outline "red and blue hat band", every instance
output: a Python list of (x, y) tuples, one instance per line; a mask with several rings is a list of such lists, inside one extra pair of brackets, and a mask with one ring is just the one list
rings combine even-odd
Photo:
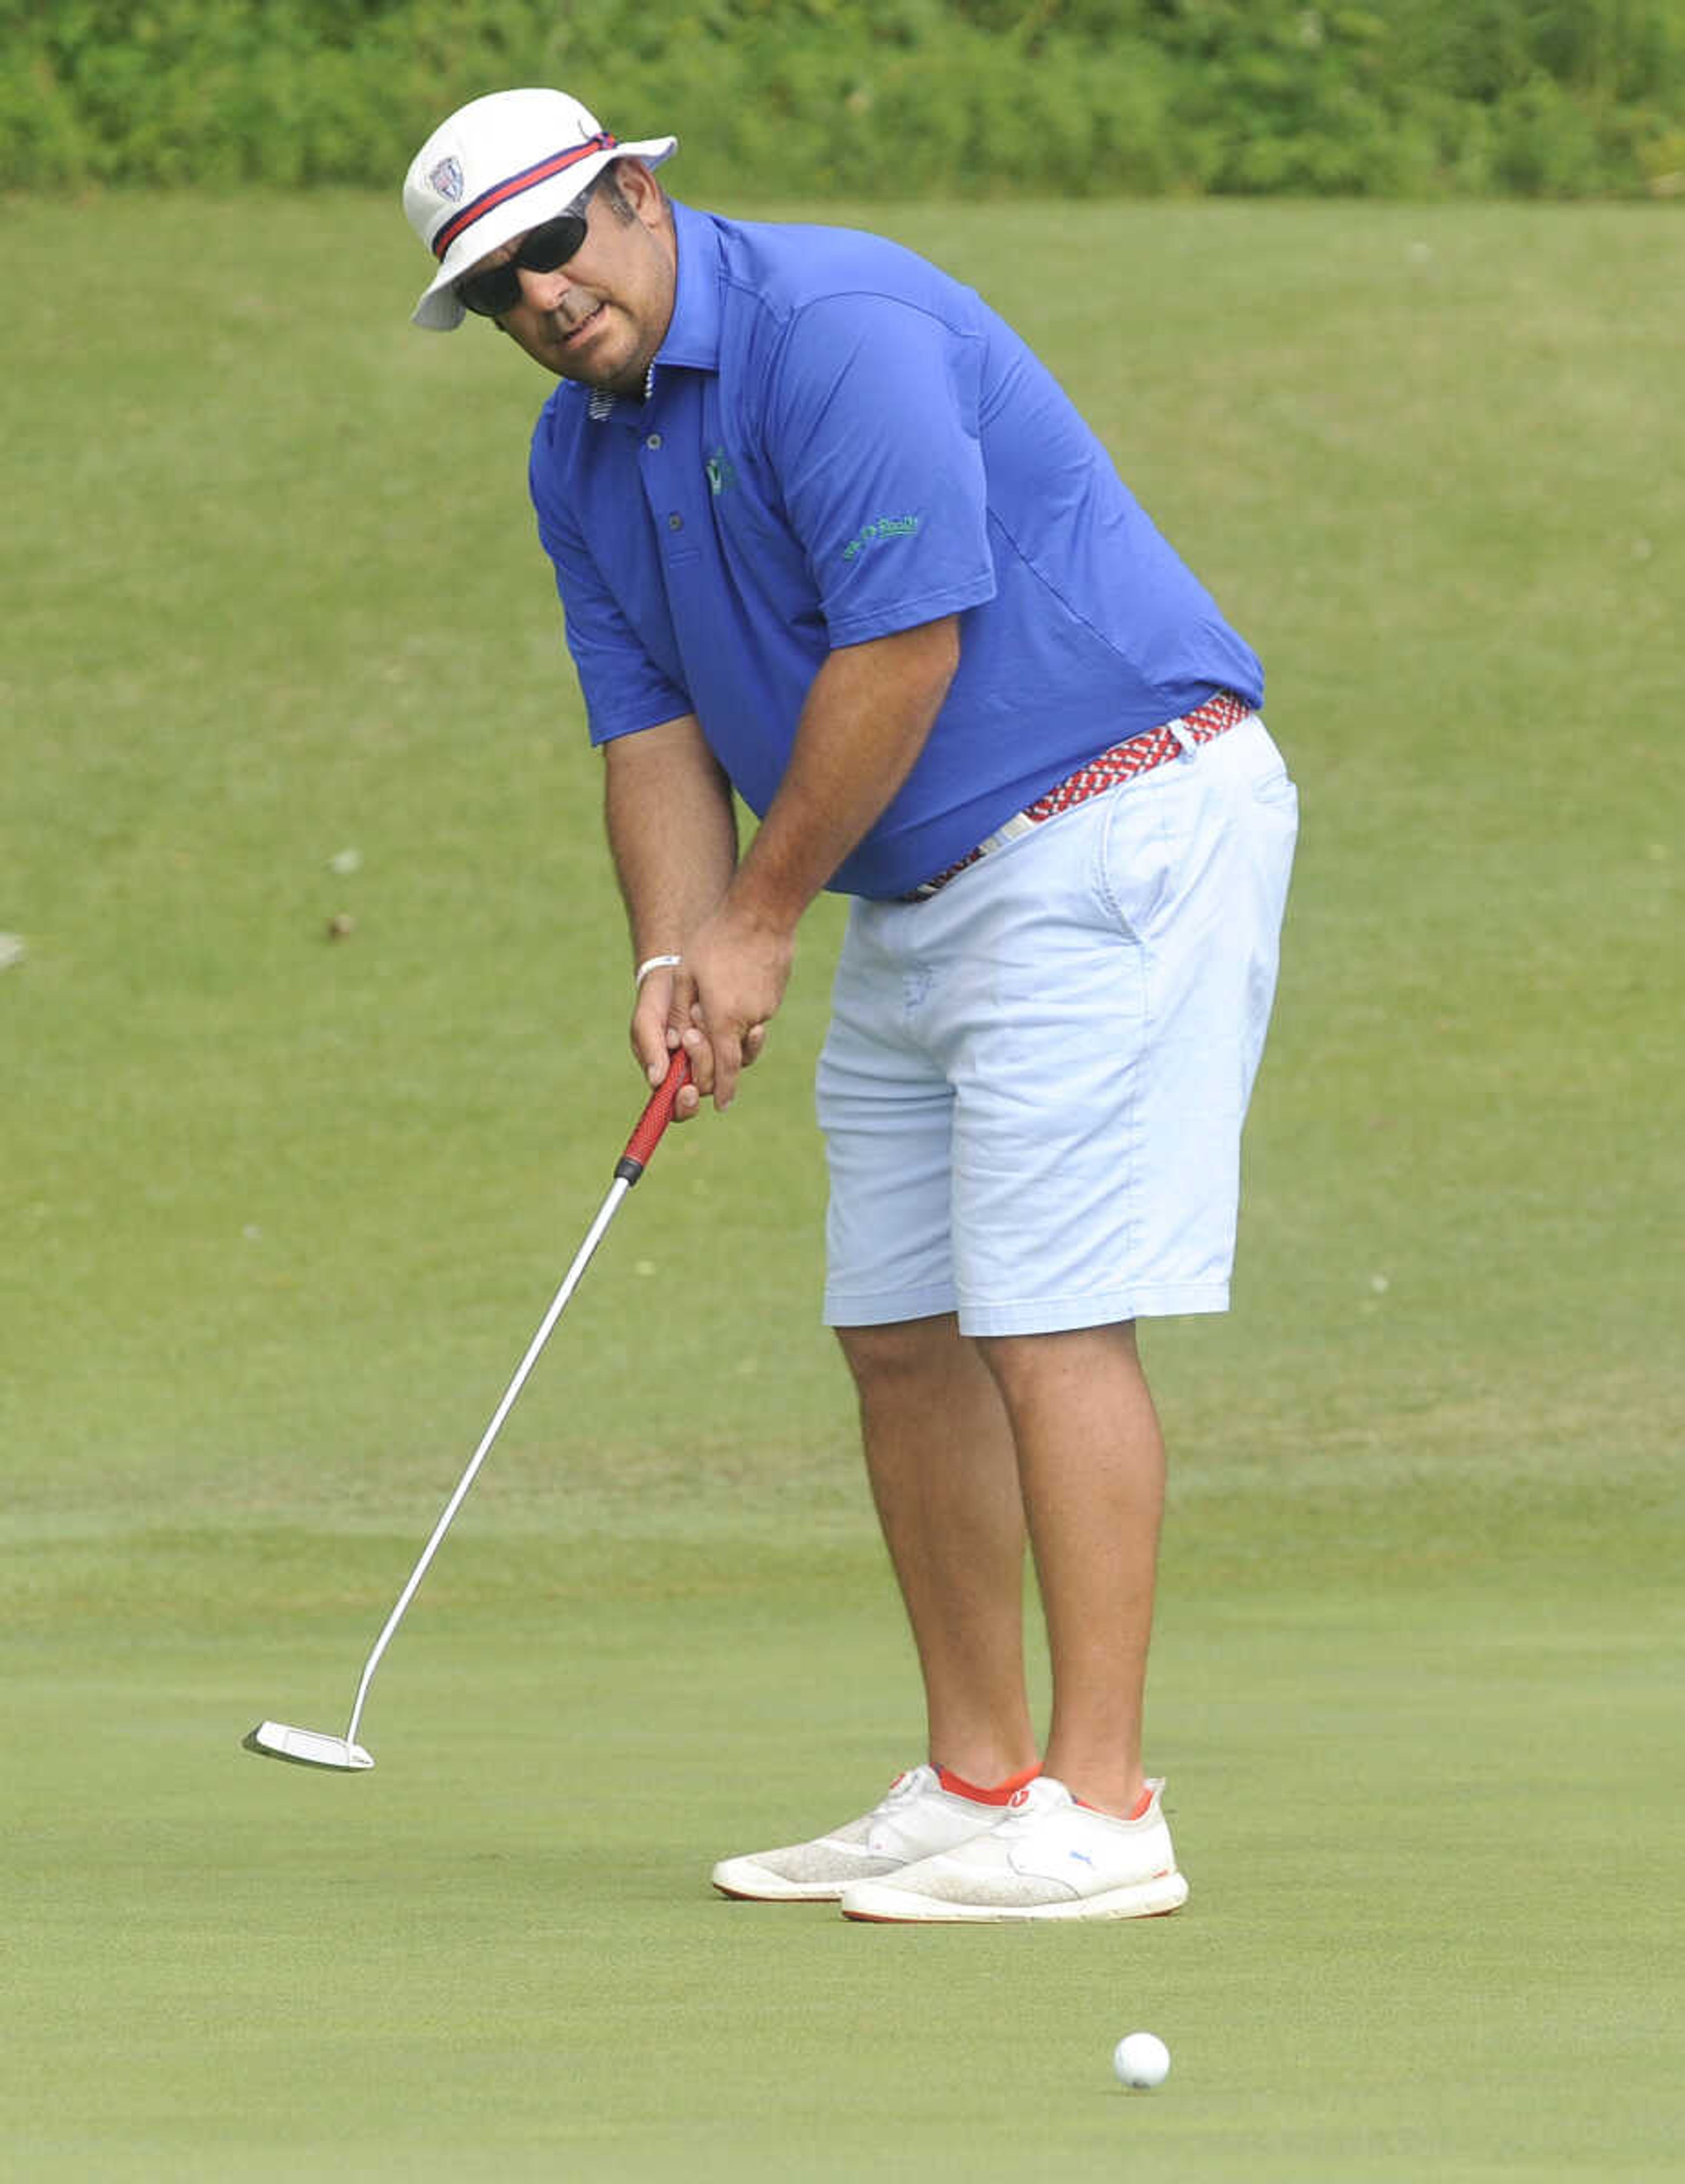
[(497, 184), (453, 215), (433, 237), (431, 247), (436, 258), (442, 260), (453, 242), (474, 224), (503, 203), (552, 178), (587, 159), (614, 148), (619, 141), (609, 131), (602, 131), (584, 142), (553, 155)]

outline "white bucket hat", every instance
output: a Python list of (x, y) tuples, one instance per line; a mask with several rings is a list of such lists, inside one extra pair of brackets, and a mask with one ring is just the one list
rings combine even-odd
[(565, 210), (614, 159), (635, 156), (653, 167), (677, 148), (675, 136), (621, 144), (579, 102), (559, 90), (524, 88), (489, 94), (458, 109), (427, 140), (409, 169), (403, 188), (403, 208), (412, 226), (438, 261), (438, 270), (413, 313), (414, 324), (433, 330), (452, 331), (465, 315), (451, 285), (471, 266), (503, 243)]

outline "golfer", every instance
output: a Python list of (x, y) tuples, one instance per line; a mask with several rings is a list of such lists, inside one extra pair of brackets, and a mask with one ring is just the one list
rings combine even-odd
[[(531, 491), (605, 777), (608, 838), (629, 916), (636, 982), (631, 1044), (652, 1083), (682, 1041), (695, 1078), (679, 1110), (731, 1103), (781, 1002), (804, 911), (826, 889), (853, 897), (817, 1090), (830, 1173), (826, 1306), (857, 1385), (870, 1483), (912, 1629), (927, 1703), (928, 1749), (870, 1812), (809, 1841), (724, 1860), (714, 1884), (738, 1898), (835, 1900), (854, 1919), (903, 1921), (1121, 1918), (1174, 1911), (1187, 1895), (1141, 1736), (1164, 1486), (1165, 1449), (1136, 1343), (1139, 1318), (1225, 1310), (1236, 1232), (1240, 1132), (1271, 1008), (1296, 822), (1296, 794), (1261, 720), (1259, 660), (1146, 516), (1050, 372), (978, 295), (903, 248), (843, 229), (734, 222), (670, 200), (656, 176), (676, 140), (620, 142), (561, 91), (526, 88), (474, 100), (437, 129), (410, 167), (404, 208), (435, 263), (415, 322), (441, 331), (479, 315), (557, 378), (531, 443)], [(1048, 1628), (1054, 1702), (1043, 1743), (1025, 1689), (1020, 1587), (1027, 1535)], [(761, 822), (740, 854), (731, 790)]]

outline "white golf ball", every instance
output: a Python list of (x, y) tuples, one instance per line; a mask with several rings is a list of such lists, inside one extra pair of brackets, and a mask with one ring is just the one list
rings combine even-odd
[(1118, 2042), (1113, 2054), (1113, 2070), (1121, 2085), (1133, 2090), (1151, 2090), (1164, 2084), (1171, 2068), (1171, 2053), (1164, 2042), (1149, 2031), (1136, 2031), (1126, 2036)]

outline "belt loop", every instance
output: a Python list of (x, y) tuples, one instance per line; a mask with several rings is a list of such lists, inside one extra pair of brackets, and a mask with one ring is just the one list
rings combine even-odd
[(1190, 761), (1197, 755), (1198, 744), (1185, 717), (1179, 716), (1165, 723), (1166, 729), (1179, 747), (1181, 759)]

